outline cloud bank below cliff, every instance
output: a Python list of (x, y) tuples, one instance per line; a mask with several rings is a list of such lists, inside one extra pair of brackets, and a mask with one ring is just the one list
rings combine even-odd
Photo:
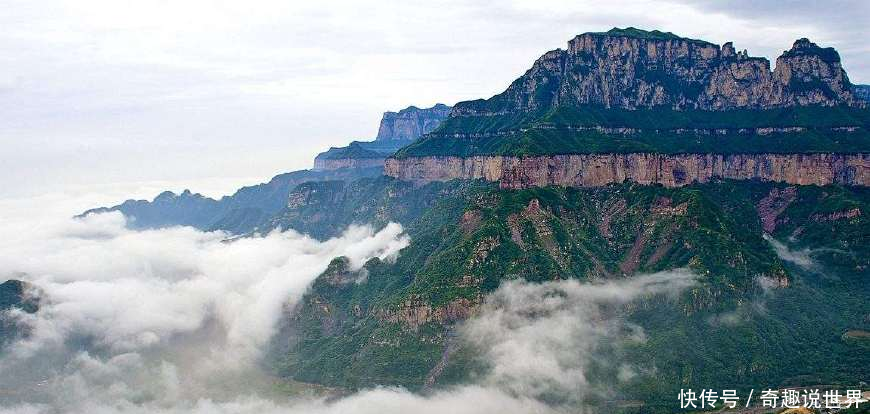
[[(645, 341), (643, 329), (622, 319), (623, 305), (654, 295), (674, 295), (695, 284), (695, 276), (685, 271), (668, 272), (592, 285), (572, 280), (536, 284), (517, 281), (506, 283), (488, 297), (483, 310), (460, 330), (461, 340), (486, 350), (481, 356), (491, 368), (475, 383), (419, 395), (400, 388), (373, 388), (332, 400), (313, 396), (288, 397), (262, 366), (262, 358), (277, 324), (334, 256), (347, 256), (356, 268), (372, 257), (393, 258), (409, 241), (398, 223), (376, 232), (368, 227), (351, 227), (338, 237), (322, 243), (291, 231), (228, 241), (226, 234), (181, 228), (141, 231), (126, 229), (122, 215), (106, 214), (40, 226), (0, 244), (0, 275), (21, 277), (39, 287), (47, 301), (36, 315), (15, 315), (34, 329), (29, 339), (15, 343), (0, 360), (0, 389), (16, 389), (20, 394), (0, 398), (0, 414), (68, 412), (111, 413), (440, 413), (481, 413), (488, 412), (545, 413), (576, 409), (586, 395), (605, 393), (607, 387), (588, 378), (589, 365), (600, 364), (598, 348), (602, 342)], [(626, 378), (636, 374), (636, 370), (617, 361), (608, 361)]]
[(28, 382), (50, 388), (49, 392), (33, 389), (52, 404), (66, 404), (100, 395), (108, 399), (173, 400), (179, 396), (196, 397), (209, 383), (248, 374), (260, 359), (280, 317), (298, 301), (312, 282), (336, 256), (348, 256), (352, 267), (359, 268), (371, 257), (392, 258), (409, 242), (400, 225), (392, 223), (376, 233), (371, 227), (351, 226), (339, 237), (321, 242), (291, 231), (258, 237), (227, 240), (228, 234), (181, 227), (147, 231), (128, 230), (120, 213), (110, 213), (72, 220), (48, 227), (35, 227), (33, 233), (0, 245), (0, 276), (22, 278), (40, 289), (45, 301), (36, 315), (14, 315), (31, 328), (29, 338), (15, 343), (0, 361), (0, 387), (19, 387)]

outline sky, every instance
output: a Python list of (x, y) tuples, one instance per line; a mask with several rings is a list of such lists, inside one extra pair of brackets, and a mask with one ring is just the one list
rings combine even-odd
[(836, 46), (853, 83), (870, 83), (869, 1), (789, 1), (637, 0), (602, 2), (578, 0), (494, 1), (327, 1), (323, 2), (167, 0), (5, 0), (0, 15), (0, 198), (37, 197), (48, 193), (94, 191), (113, 194), (119, 202), (128, 197), (154, 197), (162, 188), (177, 191), (187, 188), (217, 197), (240, 186), (265, 181), (278, 173), (311, 167), (314, 154), (354, 139), (372, 139), (383, 111), (487, 97), (500, 92), (544, 52), (561, 47), (576, 34), (628, 26), (662, 30), (719, 43), (734, 41), (736, 47), (773, 60), (797, 38), (807, 37), (823, 46)]

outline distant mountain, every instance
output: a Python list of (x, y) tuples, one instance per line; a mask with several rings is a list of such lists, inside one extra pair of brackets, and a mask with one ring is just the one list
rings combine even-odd
[(440, 124), (449, 114), (451, 107), (437, 103), (434, 107), (421, 109), (414, 106), (410, 106), (398, 112), (385, 112), (381, 120), (378, 135), (374, 141), (354, 141), (346, 147), (332, 147), (327, 151), (318, 154), (315, 158), (314, 170), (327, 170), (343, 168), (360, 168), (382, 166), (385, 158), (427, 133), (437, 128)]
[(168, 191), (160, 194), (152, 200), (128, 200), (116, 206), (95, 208), (87, 211), (81, 215), (114, 211), (122, 212), (129, 220), (128, 225), (133, 228), (157, 228), (180, 225), (193, 227), (204, 230), (222, 230), (238, 234), (255, 231), (286, 206), (288, 195), (293, 188), (300, 183), (333, 180), (349, 180), (382, 175), (384, 159), (423, 134), (435, 128), (450, 111), (450, 107), (438, 104), (430, 108), (420, 109), (412, 106), (397, 112), (386, 112), (381, 122), (380, 132), (377, 139), (371, 142), (354, 141), (346, 147), (334, 147), (316, 156), (313, 170), (303, 170), (278, 175), (267, 183), (242, 188), (232, 195), (217, 200), (186, 190), (179, 195)]
[(852, 85), (852, 91), (856, 98), (862, 100), (866, 102), (870, 102), (870, 85)]
[(332, 147), (328, 150), (317, 155), (314, 161), (314, 170), (331, 170), (343, 168), (351, 168), (382, 167), (385, 158), (391, 155), (404, 146), (409, 144), (414, 141), (391, 140), (381, 141), (353, 141), (348, 146), (342, 147)]
[(135, 228), (157, 228), (181, 225), (193, 227), (204, 230), (223, 230), (238, 234), (254, 231), (262, 224), (286, 206), (289, 192), (298, 184), (311, 181), (342, 180), (382, 175), (382, 166), (368, 168), (341, 169), (328, 171), (318, 171), (304, 170), (287, 173), (276, 176), (266, 183), (241, 188), (232, 195), (217, 200), (186, 190), (180, 194), (165, 191), (151, 201), (143, 200), (128, 200), (116, 206), (95, 208), (85, 212), (81, 215), (118, 211), (124, 214), (128, 219), (128, 226)]
[(382, 141), (394, 140), (405, 141), (414, 140), (428, 133), (437, 128), (441, 121), (447, 118), (452, 108), (441, 103), (429, 108), (418, 108), (414, 106), (410, 106), (397, 112), (385, 112), (381, 121), (376, 141)]

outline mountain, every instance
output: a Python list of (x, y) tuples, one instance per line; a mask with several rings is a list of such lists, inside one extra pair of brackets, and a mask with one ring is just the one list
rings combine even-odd
[(434, 129), (449, 112), (451, 107), (437, 103), (434, 107), (421, 109), (411, 106), (398, 112), (386, 112), (381, 122), (378, 138), (372, 142), (354, 141), (345, 147), (334, 147), (316, 156), (313, 170), (301, 170), (275, 176), (267, 183), (242, 188), (234, 194), (217, 200), (186, 190), (179, 194), (167, 191), (160, 194), (152, 200), (128, 200), (116, 206), (90, 209), (80, 215), (119, 211), (127, 217), (131, 228), (157, 228), (180, 225), (193, 227), (204, 230), (222, 230), (237, 234), (244, 234), (257, 230), (285, 206), (290, 192), (295, 186), (305, 182), (333, 180), (348, 180), (382, 175), (384, 159), (423, 134)]
[(10, 341), (22, 335), (26, 335), (27, 329), (12, 319), (8, 312), (15, 310), (27, 313), (33, 313), (37, 311), (39, 307), (39, 300), (28, 292), (34, 289), (32, 285), (22, 281), (13, 279), (0, 283), (0, 351)]
[[(600, 407), (592, 412), (672, 412), (680, 388), (737, 389), (743, 396), (751, 389), (824, 386), (846, 389), (870, 378), (869, 334), (870, 200), (870, 114), (843, 70), (836, 52), (801, 39), (780, 57), (774, 71), (766, 60), (723, 46), (666, 33), (628, 28), (580, 35), (566, 49), (548, 52), (501, 94), (488, 99), (458, 103), (438, 127), (412, 143), (389, 139), (348, 145), (320, 158), (346, 168), (290, 173), (216, 201), (190, 193), (161, 195), (152, 202), (133, 201), (111, 208), (134, 218), (133, 226), (192, 225), (244, 233), (293, 229), (323, 240), (340, 234), (351, 224), (401, 223), (411, 239), (395, 260), (371, 259), (361, 270), (351, 271), (346, 258), (335, 258), (294, 309), (287, 309), (264, 363), (277, 374), (301, 382), (353, 389), (383, 385), (427, 390), (474, 382), (491, 371), (485, 352), (461, 334), (465, 322), (479, 314), (499, 288), (516, 281), (535, 283), (575, 280), (587, 286), (658, 272), (687, 271), (697, 276), (697, 284), (667, 299), (650, 297), (611, 311), (635, 331), (635, 340), (614, 340), (594, 347), (583, 381), (608, 397), (584, 402)], [(393, 142), (406, 144), (386, 160), (385, 167), (356, 168), (378, 158), (374, 146)]]
[(179, 195), (168, 191), (160, 194), (151, 201), (143, 200), (128, 200), (116, 206), (95, 208), (82, 213), (81, 216), (116, 211), (123, 213), (128, 220), (128, 226), (135, 229), (158, 228), (173, 226), (190, 226), (203, 230), (222, 230), (237, 234), (251, 233), (286, 206), (290, 191), (296, 186), (304, 182), (353, 179), (369, 176), (378, 176), (382, 174), (382, 166), (370, 168), (349, 168), (326, 171), (302, 170), (278, 175), (266, 183), (241, 188), (232, 195), (217, 200), (186, 190)]
[(545, 53), (526, 73), (511, 84), (506, 91), (490, 99), (465, 102), (456, 105), (452, 112), (456, 115), (480, 115), (536, 111), (564, 105), (594, 105), (609, 108), (631, 109), (665, 107), (680, 110), (698, 109), (703, 110), (752, 109), (815, 105), (831, 106), (856, 104), (846, 72), (842, 69), (839, 54), (832, 48), (822, 48), (806, 39), (799, 39), (777, 59), (776, 69), (771, 71), (768, 59), (749, 56), (746, 51), (736, 52), (731, 42), (719, 46), (705, 41), (690, 39), (656, 31), (649, 32), (633, 28), (621, 29), (615, 28), (607, 32), (582, 34), (569, 41), (566, 50), (559, 49)]
[(773, 72), (767, 60), (736, 51), (730, 42), (722, 46), (661, 32), (629, 28), (580, 35), (568, 42), (568, 48), (547, 52), (503, 92), (491, 98), (457, 103), (439, 128), (386, 160), (386, 174), (402, 179), (423, 182), (459, 178), (496, 180), (507, 186), (550, 185), (582, 186), (615, 183), (628, 179), (643, 183), (679, 185), (725, 178), (770, 180), (796, 184), (870, 185), (870, 109), (856, 95), (836, 51), (800, 38), (778, 58)]
[[(489, 295), (508, 280), (539, 282), (570, 279), (591, 283), (683, 268), (701, 276), (700, 285), (673, 302), (649, 300), (628, 309), (620, 316), (645, 330), (642, 345), (618, 344), (621, 358), (645, 373), (615, 384), (618, 366), (595, 366), (587, 380), (611, 388), (619, 411), (641, 404), (640, 412), (672, 412), (672, 397), (681, 387), (750, 388), (853, 383), (869, 375), (867, 345), (848, 333), (870, 329), (870, 304), (866, 303), (870, 229), (867, 223), (870, 176), (870, 112), (855, 95), (835, 50), (801, 39), (779, 57), (774, 71), (767, 60), (736, 51), (731, 44), (720, 46), (667, 33), (629, 28), (577, 36), (565, 50), (549, 51), (503, 93), (486, 100), (459, 102), (439, 127), (386, 160), (384, 177), (345, 182), (305, 183), (293, 190), (286, 208), (270, 221), (271, 228), (299, 230), (324, 239), (352, 223), (402, 222), (412, 241), (395, 262), (371, 260), (360, 273), (352, 273), (340, 258), (317, 280), (298, 308), (288, 315), (271, 357), (277, 372), (300, 381), (354, 388), (375, 384), (398, 385), (417, 390), (462, 383), (481, 376), (488, 369), (479, 349), (457, 337), (463, 322), (478, 313)], [(861, 364), (843, 363), (857, 354)]]
[(852, 85), (852, 91), (855, 97), (866, 102), (870, 102), (870, 85)]
[(452, 107), (439, 103), (432, 107), (420, 109), (414, 106), (410, 106), (397, 112), (385, 112), (380, 123), (378, 134), (376, 138), (377, 141), (409, 141), (414, 140), (428, 133), (437, 128), (440, 123), (449, 115)]
[(343, 168), (377, 167), (382, 166), (385, 159), (401, 148), (409, 144), (423, 135), (437, 128), (440, 124), (449, 114), (451, 107), (437, 103), (434, 107), (421, 109), (414, 106), (410, 106), (398, 112), (385, 112), (381, 120), (377, 137), (374, 141), (354, 141), (346, 147), (332, 147), (327, 151), (317, 155), (314, 162), (314, 170), (327, 170)]
[[(844, 336), (845, 331), (866, 331), (870, 326), (866, 270), (870, 262), (870, 227), (867, 222), (870, 195), (866, 188), (799, 186), (743, 181), (726, 181), (673, 188), (626, 183), (590, 188), (540, 187), (515, 190), (480, 181), (433, 182), (422, 186), (386, 178), (302, 184), (291, 195), (291, 203), (271, 224), (279, 228), (293, 228), (324, 238), (337, 234), (348, 224), (402, 222), (413, 240), (394, 263), (372, 260), (364, 266), (365, 283), (354, 283), (362, 274), (349, 272), (340, 259), (319, 277), (294, 313), (289, 313), (270, 363), (279, 373), (301, 381), (353, 388), (380, 384), (422, 389), (461, 383), (485, 372), (473, 347), (456, 338), (462, 322), (480, 310), (485, 297), (506, 280), (522, 279), (538, 282), (573, 278), (589, 283), (684, 267), (702, 276), (701, 285), (672, 302), (648, 301), (631, 308), (621, 317), (644, 328), (644, 344), (629, 347), (623, 360), (651, 373), (613, 385), (616, 367), (604, 367), (587, 380), (609, 384), (623, 403), (642, 400), (647, 412), (672, 412), (672, 398), (681, 388), (704, 382), (705, 386), (743, 389), (792, 385), (843, 384), (869, 375), (870, 357), (861, 344)], [(779, 258), (788, 256), (776, 249), (812, 253), (813, 270)]]

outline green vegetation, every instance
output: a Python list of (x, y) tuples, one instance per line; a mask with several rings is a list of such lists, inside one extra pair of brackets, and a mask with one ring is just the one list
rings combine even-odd
[[(797, 187), (794, 200), (779, 214), (773, 236), (798, 254), (812, 257), (813, 267), (783, 261), (763, 237), (756, 204), (784, 185), (753, 182), (720, 182), (673, 189), (624, 183), (601, 188), (542, 188), (503, 191), (491, 183), (459, 181), (417, 187), (382, 177), (347, 183), (311, 183), (296, 190), (308, 198), (286, 210), (276, 226), (300, 228), (324, 239), (353, 223), (400, 221), (413, 240), (394, 263), (372, 259), (361, 273), (347, 270), (346, 261), (336, 260), (306, 296), (281, 342), (289, 345), (275, 354), (282, 373), (301, 381), (353, 388), (381, 383), (421, 389), (449, 346), (454, 347), (435, 385), (461, 382), (487, 369), (471, 348), (464, 347), (453, 334), (456, 320), (430, 320), (417, 327), (402, 319), (400, 309), (409, 304), (437, 309), (458, 300), (473, 301), (498, 287), (502, 281), (519, 278), (536, 281), (572, 278), (590, 281), (686, 267), (702, 276), (701, 284), (674, 301), (648, 300), (626, 310), (624, 317), (645, 329), (646, 342), (615, 344), (600, 352), (640, 368), (643, 374), (614, 385), (617, 366), (591, 366), (589, 379), (616, 386), (621, 398), (645, 401), (645, 412), (669, 411), (678, 388), (763, 388), (787, 385), (851, 384), (870, 376), (870, 356), (863, 342), (844, 333), (870, 330), (870, 307), (865, 272), (870, 263), (870, 230), (865, 213), (870, 205), (870, 190), (840, 187)], [(858, 208), (862, 214), (843, 214)]]
[[(431, 135), (398, 151), (395, 157), (497, 155), (512, 155), (517, 156), (614, 152), (618, 153), (633, 152), (684, 153), (696, 152), (735, 153), (802, 153), (825, 152), (850, 153), (870, 151), (870, 110), (845, 107), (800, 107), (755, 111), (745, 110), (723, 111), (677, 111), (662, 109), (638, 110), (634, 111), (591, 107), (560, 107), (545, 113), (524, 113), (484, 116), (464, 116), (449, 118)], [(755, 132), (755, 128), (802, 128), (798, 130), (785, 130), (762, 135)], [(856, 131), (831, 130), (839, 127), (857, 127)], [(628, 128), (630, 132), (616, 133), (615, 128)]]
[(796, 133), (773, 134), (764, 136), (752, 134), (694, 135), (671, 133), (642, 133), (627, 135), (609, 135), (595, 131), (566, 131), (542, 129), (532, 129), (511, 135), (479, 138), (426, 138), (400, 150), (394, 157), (400, 158), (434, 156), (449, 156), (466, 157), (479, 155), (538, 156), (560, 154), (628, 153), (641, 152), (669, 154), (698, 153), (737, 154), (766, 153), (859, 153), (870, 152), (870, 134), (812, 130)]
[(710, 45), (714, 45), (711, 43), (706, 41), (682, 37), (671, 32), (664, 32), (657, 30), (649, 31), (633, 27), (619, 28), (615, 27), (605, 32), (593, 32), (587, 33), (592, 35), (618, 37), (626, 37), (653, 40), (686, 40)]
[(372, 141), (368, 142), (362, 141), (354, 141), (345, 147), (333, 147), (317, 156), (318, 159), (340, 159), (353, 158), (358, 159), (383, 158), (393, 153), (404, 145), (408, 141), (394, 140), (388, 141)]

